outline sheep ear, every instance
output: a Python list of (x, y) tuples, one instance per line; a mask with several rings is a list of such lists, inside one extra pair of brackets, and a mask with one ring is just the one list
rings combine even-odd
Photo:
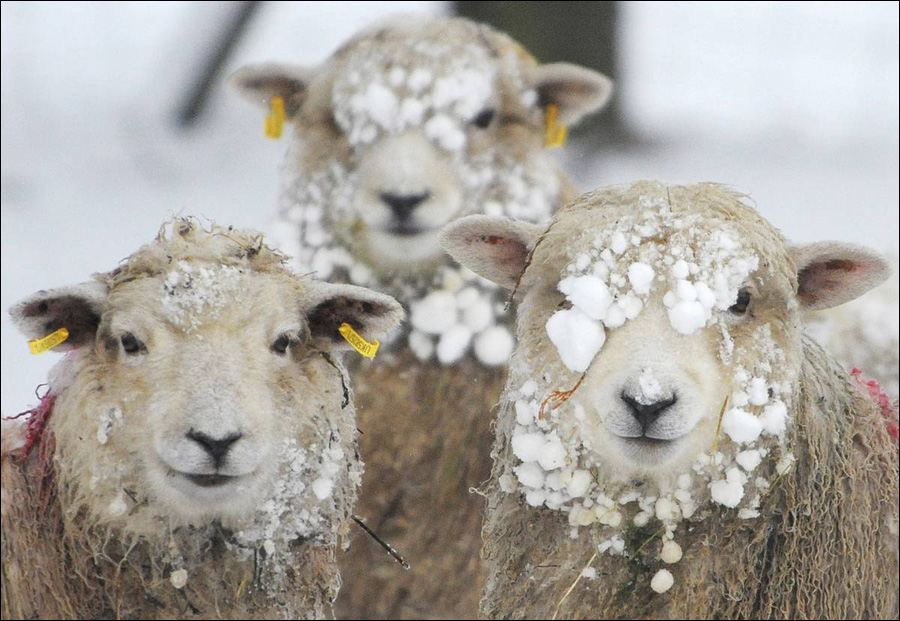
[(441, 234), (440, 241), (443, 248), (452, 258), (481, 276), (507, 289), (513, 289), (525, 268), (531, 251), (543, 231), (543, 227), (534, 224), (502, 217), (479, 215), (472, 215), (454, 221), (445, 227)]
[(862, 246), (846, 243), (826, 241), (795, 247), (792, 251), (798, 270), (798, 298), (802, 307), (806, 310), (819, 310), (833, 307), (855, 299), (886, 280), (890, 274), (891, 269), (886, 259), (874, 251)]
[(393, 298), (366, 288), (350, 285), (339, 285), (315, 282), (309, 288), (312, 298), (306, 312), (307, 321), (313, 338), (327, 343), (335, 349), (348, 349), (349, 345), (339, 331), (340, 325), (347, 323), (358, 333), (367, 340), (381, 340), (389, 335), (400, 324), (404, 317), (403, 307)]
[(65, 327), (69, 334), (68, 338), (54, 349), (54, 351), (69, 351), (93, 343), (106, 303), (108, 291), (106, 285), (93, 281), (72, 286), (37, 292), (14, 305), (10, 310), (12, 322), (28, 339), (39, 339)]
[(281, 96), (285, 103), (285, 113), (289, 119), (298, 112), (305, 98), (308, 85), (315, 73), (315, 69), (273, 63), (245, 66), (229, 77), (229, 84), (247, 100), (268, 110), (272, 97)]
[(535, 71), (534, 84), (539, 96), (539, 102), (542, 107), (555, 103), (559, 108), (559, 121), (565, 125), (574, 125), (584, 117), (600, 110), (608, 103), (613, 91), (613, 81), (604, 74), (571, 63), (552, 63), (538, 66)]

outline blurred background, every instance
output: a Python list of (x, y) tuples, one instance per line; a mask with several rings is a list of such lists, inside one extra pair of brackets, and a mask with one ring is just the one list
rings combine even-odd
[(895, 254), (898, 243), (898, 3), (886, 2), (2, 2), (2, 169), (2, 413), (7, 416), (26, 409), (57, 355), (32, 356), (4, 310), (35, 290), (86, 280), (93, 271), (106, 271), (152, 236), (170, 213), (192, 214), (263, 230), (275, 213), (279, 168), (287, 142), (264, 139), (261, 113), (225, 89), (224, 78), (247, 62), (280, 60), (315, 66), (357, 30), (392, 13), (462, 14), (495, 25), (520, 41), (541, 61), (568, 60), (599, 69), (615, 79), (618, 89), (611, 109), (576, 133), (558, 156), (583, 189), (646, 178), (675, 182), (716, 181), (732, 184), (752, 195), (762, 213), (794, 240), (840, 239), (861, 242)]

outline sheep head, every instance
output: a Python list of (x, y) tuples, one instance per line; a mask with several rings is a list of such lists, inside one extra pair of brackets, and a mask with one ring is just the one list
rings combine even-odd
[(268, 108), (273, 97), (281, 97), (294, 132), (285, 173), (288, 187), (282, 214), (286, 224), (287, 250), (298, 257), (300, 264), (328, 278), (332, 270), (350, 271), (351, 282), (367, 285), (372, 274), (389, 281), (399, 274), (420, 278), (447, 261), (436, 242), (441, 226), (462, 215), (486, 211), (535, 221), (547, 218), (561, 189), (555, 165), (544, 150), (544, 112), (552, 103), (557, 109), (559, 122), (568, 126), (604, 106), (611, 92), (611, 81), (599, 73), (564, 63), (539, 65), (515, 42), (491, 28), (462, 19), (425, 20), (407, 16), (359, 33), (319, 67), (305, 68), (276, 65), (249, 66), (236, 72), (231, 81), (245, 97)]
[(355, 430), (343, 368), (333, 354), (347, 346), (337, 329), (345, 321), (368, 339), (382, 338), (399, 323), (403, 311), (391, 297), (350, 285), (332, 285), (298, 277), (283, 267), (283, 256), (263, 245), (259, 235), (215, 227), (208, 231), (181, 218), (166, 226), (157, 240), (130, 256), (119, 268), (88, 283), (35, 293), (11, 309), (13, 320), (24, 334), (33, 339), (66, 327), (70, 336), (57, 349), (70, 351), (50, 382), (57, 401), (50, 423), (62, 496), (98, 521), (135, 534), (160, 524), (204, 526), (215, 521), (241, 531), (248, 539), (292, 539), (329, 529), (342, 496), (359, 484), (360, 467), (352, 451)]
[(711, 183), (677, 188), (646, 182), (590, 192), (559, 212), (547, 228), (484, 215), (464, 218), (445, 228), (441, 242), (458, 262), (520, 295), (518, 343), (507, 391), (512, 419), (503, 424), (517, 465), (500, 484), (524, 492), (529, 504), (567, 509), (572, 524), (619, 523), (619, 505), (637, 499), (643, 512), (660, 516), (659, 499), (672, 500), (661, 513), (670, 526), (710, 499), (752, 517), (760, 498), (752, 493), (791, 461), (785, 437), (802, 354), (802, 309), (830, 307), (851, 300), (881, 282), (889, 273), (885, 260), (867, 249), (833, 241), (793, 247), (737, 193)]

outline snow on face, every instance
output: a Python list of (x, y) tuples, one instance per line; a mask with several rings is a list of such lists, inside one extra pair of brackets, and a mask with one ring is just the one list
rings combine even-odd
[(329, 513), (338, 480), (346, 470), (355, 486), (361, 483), (362, 465), (349, 463), (344, 450), (340, 445), (339, 429), (332, 427), (327, 444), (313, 443), (305, 447), (292, 437), (283, 441), (280, 458), (281, 472), (268, 499), (262, 503), (250, 525), (236, 533), (236, 539), (245, 545), (253, 546), (265, 545), (270, 556), (282, 557), (286, 562), (290, 554), (289, 544), (299, 538), (315, 538), (332, 526), (328, 521), (335, 517)]
[[(107, 373), (109, 385), (129, 385), (129, 395), (111, 403), (105, 399), (84, 408), (94, 421), (96, 442), (101, 448), (100, 458), (92, 462), (91, 490), (112, 489), (107, 511), (110, 517), (123, 516), (132, 504), (119, 490), (150, 488), (154, 499), (150, 510), (177, 524), (185, 518), (199, 523), (214, 518), (235, 527), (237, 541), (251, 549), (265, 545), (275, 569), (288, 560), (291, 540), (321, 537), (335, 524), (336, 495), (345, 494), (347, 477), (355, 488), (361, 481), (361, 465), (348, 454), (340, 438), (349, 426), (323, 406), (312, 408), (313, 414), (297, 419), (297, 396), (303, 394), (307, 405), (319, 399), (308, 379), (284, 370), (284, 361), (271, 353), (268, 337), (242, 322), (252, 340), (247, 344), (240, 330), (233, 331), (233, 308), (255, 303), (270, 314), (266, 320), (281, 325), (294, 318), (293, 305), (285, 302), (279, 280), (271, 281), (248, 268), (201, 261), (180, 260), (158, 278), (129, 282), (130, 294), (120, 294), (108, 320), (118, 326), (117, 313), (134, 305), (133, 298), (146, 301), (145, 292), (157, 297), (158, 307), (175, 334), (161, 339), (161, 334), (142, 331), (150, 350), (137, 364), (128, 357), (113, 360)], [(230, 428), (240, 429), (243, 436), (229, 450), (227, 460), (212, 466), (208, 455), (189, 434), (197, 429), (227, 435)], [(204, 487), (189, 478), (213, 474), (233, 477), (221, 486)], [(166, 381), (142, 382), (145, 374), (164, 376)], [(122, 463), (123, 446), (130, 461)], [(283, 313), (275, 309), (283, 304), (289, 309)], [(255, 291), (252, 302), (245, 292)]]
[(206, 320), (215, 319), (224, 308), (241, 300), (244, 282), (243, 271), (239, 268), (226, 265), (194, 265), (187, 261), (179, 261), (168, 274), (163, 284), (162, 304), (164, 311), (173, 324), (178, 325), (188, 332), (195, 330)]
[(467, 125), (487, 107), (496, 90), (497, 67), (484, 47), (471, 44), (453, 46), (442, 42), (420, 40), (411, 43), (407, 54), (400, 56), (397, 50), (374, 41), (362, 42), (347, 64), (347, 71), (335, 81), (333, 92), (334, 115), (352, 147), (370, 144), (380, 137), (420, 128), (440, 148), (450, 152), (459, 152), (466, 146)]
[(589, 252), (581, 253), (566, 269), (557, 289), (565, 295), (572, 308), (558, 310), (547, 322), (547, 333), (567, 367), (575, 372), (585, 372), (605, 342), (605, 330), (617, 328), (637, 316), (655, 289), (665, 287), (663, 299), (672, 328), (681, 334), (691, 335), (717, 321), (716, 311), (725, 311), (737, 300), (738, 291), (750, 273), (758, 268), (758, 259), (752, 252), (744, 250), (734, 240), (735, 235), (725, 224), (712, 224), (697, 216), (672, 214), (666, 204), (647, 199), (640, 208), (644, 211), (637, 216), (620, 220), (618, 225), (599, 234)]
[[(584, 244), (576, 244), (557, 286), (567, 303), (552, 312), (544, 327), (564, 367), (577, 374), (587, 374), (595, 360), (602, 359), (604, 346), (612, 332), (641, 315), (651, 305), (659, 305), (661, 321), (680, 338), (699, 339), (715, 334), (720, 342), (714, 356), (730, 377), (731, 389), (714, 444), (696, 456), (685, 471), (645, 480), (616, 478), (607, 471), (608, 456), (590, 449), (580, 431), (589, 419), (579, 399), (554, 397), (553, 392), (573, 388), (571, 379), (554, 378), (538, 370), (542, 365), (526, 355), (518, 360), (508, 395), (516, 418), (510, 437), (514, 467), (499, 480), (503, 492), (521, 494), (526, 504), (565, 512), (573, 531), (582, 525), (600, 528), (603, 551), (620, 554), (624, 528), (642, 526), (655, 517), (664, 527), (661, 552), (668, 564), (682, 558), (674, 535), (681, 521), (705, 519), (718, 506), (736, 510), (742, 520), (757, 517), (760, 499), (779, 472), (766, 458), (772, 454), (791, 461), (785, 433), (790, 423), (790, 378), (784, 375), (785, 356), (773, 339), (769, 324), (760, 324), (736, 344), (728, 332), (736, 319), (728, 310), (760, 264), (755, 250), (744, 246), (736, 230), (720, 219), (705, 217), (702, 212), (673, 212), (665, 199), (642, 198), (634, 215), (622, 217)], [(631, 397), (645, 406), (664, 399), (670, 394), (652, 368), (646, 368), (634, 376)], [(660, 575), (657, 592), (668, 590), (671, 576)]]
[[(458, 266), (451, 266), (436, 240), (437, 231), (450, 220), (473, 213), (508, 216), (534, 222), (547, 221), (560, 190), (555, 163), (543, 152), (524, 154), (499, 140), (481, 138), (477, 146), (469, 138), (485, 131), (472, 124), (478, 115), (492, 110), (495, 124), (503, 122), (501, 88), (518, 90), (503, 97), (516, 99), (527, 114), (540, 116), (536, 92), (526, 86), (519, 69), (520, 58), (511, 52), (500, 55), (475, 42), (452, 43), (408, 36), (401, 41), (361, 41), (341, 63), (332, 91), (333, 116), (349, 147), (349, 155), (311, 161), (301, 158), (307, 147), (302, 129), (297, 132), (285, 177), (281, 216), (272, 234), (279, 246), (294, 257), (294, 265), (300, 273), (315, 272), (318, 278), (373, 287), (399, 298), (409, 312), (411, 328), (393, 343), (407, 344), (418, 358), (452, 365), (468, 355), (489, 366), (506, 364), (513, 347), (512, 317), (505, 311), (505, 295), (495, 285)], [(390, 218), (379, 196), (395, 186), (407, 192), (427, 192), (430, 197), (416, 210), (421, 216), (422, 233), (397, 237), (379, 227)], [(393, 143), (422, 155), (409, 162), (391, 151)]]

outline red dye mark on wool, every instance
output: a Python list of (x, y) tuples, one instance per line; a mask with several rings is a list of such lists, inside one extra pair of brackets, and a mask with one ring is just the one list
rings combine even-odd
[(15, 416), (7, 417), (6, 420), (12, 420), (22, 418), (27, 416), (25, 431), (25, 439), (19, 458), (23, 461), (26, 459), (34, 447), (40, 443), (47, 425), (52, 414), (56, 396), (48, 390), (43, 396), (39, 396), (39, 404), (34, 408), (25, 411)]
[(900, 422), (898, 422), (898, 411), (895, 407), (891, 399), (884, 391), (878, 382), (864, 377), (861, 370), (854, 367), (851, 371), (851, 375), (859, 385), (866, 389), (868, 393), (878, 404), (887, 422), (889, 434), (896, 440), (900, 441)]

